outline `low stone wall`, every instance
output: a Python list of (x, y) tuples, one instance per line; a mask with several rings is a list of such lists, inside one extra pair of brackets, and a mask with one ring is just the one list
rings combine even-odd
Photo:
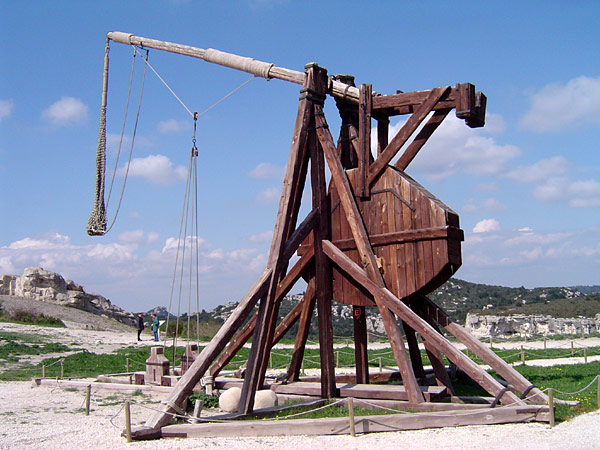
[(546, 315), (510, 315), (504, 316), (469, 313), (466, 318), (465, 327), (470, 333), (480, 338), (494, 337), (507, 338), (515, 336), (526, 337), (553, 335), (580, 335), (600, 332), (600, 313), (592, 318), (585, 317), (567, 318), (556, 318)]

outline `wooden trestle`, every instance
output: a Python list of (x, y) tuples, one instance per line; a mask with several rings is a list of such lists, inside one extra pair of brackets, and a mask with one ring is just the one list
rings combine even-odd
[[(451, 319), (426, 296), (452, 276), (461, 264), (460, 242), (464, 239), (457, 214), (403, 172), (451, 110), (471, 127), (483, 126), (485, 118), (485, 97), (470, 84), (441, 87), (427, 91), (381, 95), (373, 93), (370, 85), (359, 86), (360, 99), (335, 97), (342, 120), (339, 142), (335, 144), (323, 112), (323, 106), (332, 82), (323, 68), (310, 63), (305, 70), (287, 168), (267, 266), (262, 274), (212, 340), (202, 351), (176, 385), (166, 404), (132, 435), (140, 438), (159, 430), (170, 422), (171, 404), (181, 408), (194, 387), (204, 375), (216, 376), (252, 335), (252, 344), (243, 380), (239, 414), (252, 414), (255, 392), (263, 387), (271, 348), (295, 322), (299, 323), (293, 355), (286, 378), (290, 382), (298, 382), (311, 318), (317, 308), (321, 369), (319, 393), (322, 398), (340, 397), (340, 387), (336, 384), (331, 314), (333, 300), (353, 306), (356, 372), (355, 382), (359, 385), (368, 384), (366, 306), (376, 306), (382, 318), (409, 404), (417, 405), (426, 401), (418, 381), (425, 375), (417, 343), (417, 334), (423, 339), (439, 388), (452, 394), (452, 385), (442, 358), (442, 354), (495, 398), (494, 404), (526, 405), (520, 397), (538, 394), (527, 403), (540, 403), (546, 400), (544, 394)], [(301, 277), (308, 283), (304, 297), (281, 323), (277, 323), (280, 301)], [(452, 345), (438, 328), (443, 326), (509, 383), (507, 388)], [(309, 166), (312, 192), (312, 209), (302, 222), (297, 221)], [(403, 127), (390, 140), (388, 134), (390, 116), (411, 114)], [(377, 119), (377, 156), (371, 153), (371, 120)], [(337, 76), (335, 82), (353, 86), (352, 76)], [(290, 259), (297, 252), (301, 258), (290, 268)], [(327, 187), (325, 163), (331, 174), (331, 182)], [(259, 312), (250, 317), (257, 302)], [(396, 318), (402, 321), (405, 339)], [(401, 148), (406, 148), (392, 165)]]

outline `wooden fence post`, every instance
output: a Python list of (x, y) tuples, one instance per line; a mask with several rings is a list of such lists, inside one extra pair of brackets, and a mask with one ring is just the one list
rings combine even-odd
[(554, 404), (554, 400), (553, 395), (554, 397), (554, 392), (553, 388), (549, 388), (548, 391), (548, 395), (549, 413), (550, 417), (549, 418), (549, 424), (551, 428), (553, 427), (555, 423)]
[(597, 405), (600, 409), (600, 376), (598, 376), (596, 377), (597, 381)]
[(547, 348), (547, 339), (545, 335), (544, 337), (544, 350), (548, 349)]
[(379, 357), (379, 373), (382, 373), (382, 357)]
[(130, 411), (130, 405), (129, 401), (125, 401), (125, 424), (126, 438), (128, 443), (132, 442), (131, 430)]
[(347, 400), (348, 409), (349, 413), (349, 419), (350, 433), (352, 437), (355, 437), (355, 428), (354, 411), (353, 398), (349, 397)]
[(130, 371), (130, 361), (128, 357), (126, 359), (126, 372), (129, 373)]
[(521, 347), (521, 361), (522, 365), (525, 365), (525, 355), (524, 350), (522, 344)]
[(64, 378), (64, 360), (60, 360), (60, 378)]
[[(195, 402), (193, 414), (193, 418), (197, 419), (199, 418), (203, 407), (203, 401), (199, 399), (196, 399)], [(199, 420), (193, 420), (192, 419), (192, 423), (199, 423)]]
[(89, 416), (90, 408), (91, 389), (91, 385), (87, 385), (86, 390), (86, 398), (85, 405), (86, 416)]
[(336, 368), (339, 368), (339, 353), (341, 352), (337, 351), (336, 354)]
[(584, 362), (586, 365), (588, 361), (587, 356), (587, 348), (584, 348)]
[(574, 344), (572, 339), (571, 341), (571, 356), (575, 355), (574, 354)]
[(45, 378), (46, 376), (46, 367), (44, 363), (42, 366), (42, 378)]

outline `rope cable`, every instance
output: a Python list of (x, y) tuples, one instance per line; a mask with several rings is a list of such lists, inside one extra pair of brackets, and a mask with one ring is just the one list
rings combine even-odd
[[(138, 103), (134, 125), (129, 152), (128, 161), (126, 165), (124, 177), (119, 199), (118, 203), (116, 208), (114, 217), (110, 224), (107, 228), (105, 233), (109, 232), (112, 228), (115, 223), (121, 206), (126, 184), (131, 163), (131, 161), (138, 125), (144, 86), (145, 81), (146, 69), (144, 65), (144, 68), (140, 88)], [(145, 61), (147, 61), (150, 52), (146, 49)], [(112, 189), (112, 182), (111, 187)]]

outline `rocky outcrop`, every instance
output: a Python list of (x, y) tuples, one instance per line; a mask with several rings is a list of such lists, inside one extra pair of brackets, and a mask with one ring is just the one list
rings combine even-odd
[(577, 335), (595, 333), (600, 331), (600, 313), (592, 318), (585, 317), (567, 318), (557, 318), (547, 315), (508, 315), (504, 316), (494, 315), (485, 315), (474, 313), (468, 313), (465, 324), (467, 331), (480, 338), (494, 337), (505, 338), (516, 336), (523, 337), (528, 337), (556, 335)]
[(114, 319), (127, 325), (134, 325), (135, 318), (133, 314), (125, 311), (114, 305), (107, 299), (99, 295), (86, 293), (82, 286), (70, 280), (66, 280), (59, 274), (36, 267), (25, 268), (22, 276), (12, 275), (1, 275), (0, 280), (0, 295), (6, 295), (22, 297), (44, 302), (49, 302), (64, 306), (72, 307), (108, 318)]

